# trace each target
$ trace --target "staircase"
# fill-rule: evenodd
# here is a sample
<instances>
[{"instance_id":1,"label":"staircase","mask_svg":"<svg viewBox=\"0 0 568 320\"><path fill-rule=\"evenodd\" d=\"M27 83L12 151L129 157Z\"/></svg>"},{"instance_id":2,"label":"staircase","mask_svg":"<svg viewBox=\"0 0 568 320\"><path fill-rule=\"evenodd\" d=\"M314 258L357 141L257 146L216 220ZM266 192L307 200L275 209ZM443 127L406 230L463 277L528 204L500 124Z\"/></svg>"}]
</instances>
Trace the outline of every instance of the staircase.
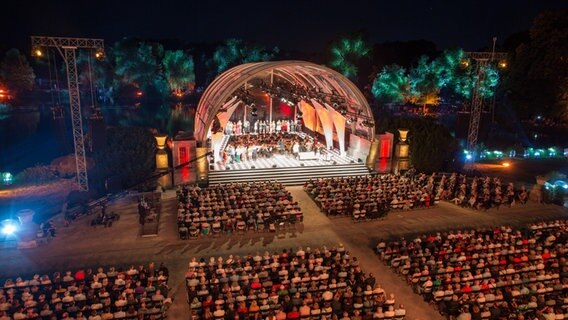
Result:
<instances>
[{"instance_id":1,"label":"staircase","mask_svg":"<svg viewBox=\"0 0 568 320\"><path fill-rule=\"evenodd\" d=\"M218 150L224 151L229 141L230 137L230 135L224 135L222 140L220 149Z\"/></svg>"},{"instance_id":2,"label":"staircase","mask_svg":"<svg viewBox=\"0 0 568 320\"><path fill-rule=\"evenodd\" d=\"M369 171L364 163L353 163L353 164L317 166L287 167L243 170L233 170L211 171L209 174L209 184L223 184L227 183L277 180L287 186L301 185L311 178L326 178L335 177L358 176L365 176L370 175Z\"/></svg>"}]
</instances>

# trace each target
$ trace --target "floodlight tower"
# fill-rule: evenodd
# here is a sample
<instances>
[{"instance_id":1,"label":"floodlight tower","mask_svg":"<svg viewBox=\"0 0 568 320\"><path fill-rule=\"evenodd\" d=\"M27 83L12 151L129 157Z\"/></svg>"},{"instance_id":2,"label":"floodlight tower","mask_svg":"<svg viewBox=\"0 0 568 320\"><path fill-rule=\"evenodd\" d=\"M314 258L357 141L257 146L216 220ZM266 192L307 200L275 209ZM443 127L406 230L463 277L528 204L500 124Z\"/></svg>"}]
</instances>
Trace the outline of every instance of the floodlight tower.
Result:
<instances>
[{"instance_id":1,"label":"floodlight tower","mask_svg":"<svg viewBox=\"0 0 568 320\"><path fill-rule=\"evenodd\" d=\"M72 125L78 186L80 191L89 191L88 183L87 166L85 154L84 139L79 85L76 58L76 49L94 49L96 59L104 59L104 41L100 39L76 38L32 36L32 55L39 57L43 55L42 48L47 47L53 47L57 49L61 55L66 65Z\"/></svg>"},{"instance_id":2,"label":"floodlight tower","mask_svg":"<svg viewBox=\"0 0 568 320\"><path fill-rule=\"evenodd\" d=\"M483 101L484 97L481 95L480 88L481 83L485 80L486 74L486 67L495 61L499 61L498 66L500 68L506 68L507 64L506 62L507 54L503 52L495 52L496 36L493 39L493 48L491 52L465 52L468 59L475 61L477 79L473 90L472 97L467 145L467 150L470 152L474 152L477 145L481 115L483 107Z\"/></svg>"}]
</instances>

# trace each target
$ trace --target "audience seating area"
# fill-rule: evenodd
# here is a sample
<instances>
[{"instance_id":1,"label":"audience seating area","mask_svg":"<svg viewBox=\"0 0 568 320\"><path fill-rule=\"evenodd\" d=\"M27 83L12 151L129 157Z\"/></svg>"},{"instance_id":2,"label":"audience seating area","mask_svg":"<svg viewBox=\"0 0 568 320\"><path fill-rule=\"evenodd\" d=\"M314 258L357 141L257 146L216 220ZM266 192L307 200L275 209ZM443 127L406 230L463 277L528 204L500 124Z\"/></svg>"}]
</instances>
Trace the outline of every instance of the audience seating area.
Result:
<instances>
[{"instance_id":1,"label":"audience seating area","mask_svg":"<svg viewBox=\"0 0 568 320\"><path fill-rule=\"evenodd\" d=\"M212 234L242 232L249 230L275 232L279 229L293 227L299 221L303 221L303 215L298 203L294 201L289 191L286 190L282 184L276 181L269 181L265 182L253 182L219 185L215 185L204 188L194 185L181 186L177 192L178 200L178 231L181 239L195 238Z\"/></svg>"},{"instance_id":2,"label":"audience seating area","mask_svg":"<svg viewBox=\"0 0 568 320\"><path fill-rule=\"evenodd\" d=\"M312 179L305 183L304 189L314 200L325 214L331 217L336 216L349 216L355 221L365 221L384 217L389 210L407 210L419 208L428 208L438 204L439 198L432 199L430 195L434 185L434 176L429 176L422 174L412 177L393 174L383 175Z\"/></svg>"},{"instance_id":3,"label":"audience seating area","mask_svg":"<svg viewBox=\"0 0 568 320\"><path fill-rule=\"evenodd\" d=\"M96 269L80 269L75 272L69 271L64 273L56 272L52 276L35 274L31 279L18 278L5 280L4 284L0 291L0 320L39 319L43 320L62 319L87 320L116 319L134 320L147 319L162 319L171 300L168 296L168 269L163 265L157 267L151 262L147 267L142 265L125 269L111 267L107 269L100 267Z\"/></svg>"},{"instance_id":4,"label":"audience seating area","mask_svg":"<svg viewBox=\"0 0 568 320\"><path fill-rule=\"evenodd\" d=\"M397 303L394 294L386 294L373 275L364 273L360 268L357 258L350 256L349 252L341 245L329 248L299 248L295 250L284 250L279 253L268 253L243 256L234 256L205 259L191 258L186 276L188 300L194 319L320 319L343 318L358 319L365 318L404 319L406 312L403 306Z\"/></svg>"},{"instance_id":5,"label":"audience seating area","mask_svg":"<svg viewBox=\"0 0 568 320\"><path fill-rule=\"evenodd\" d=\"M568 221L563 220L538 223L529 225L524 230L515 230L508 226L470 230L460 230L419 236L413 239L401 238L395 241L380 241L376 248L377 253L381 259L407 280L414 290L446 316L461 319L568 319L568 267L566 263L568 248Z\"/></svg>"},{"instance_id":6,"label":"audience seating area","mask_svg":"<svg viewBox=\"0 0 568 320\"><path fill-rule=\"evenodd\" d=\"M501 205L512 206L517 203L525 204L528 200L529 194L524 186L516 190L513 183L503 184L500 178L496 177L470 177L460 174L453 173L449 175L441 175L437 180L436 193L436 197L440 199L449 201L462 207L480 210L487 210L493 208L499 209Z\"/></svg>"}]
</instances>

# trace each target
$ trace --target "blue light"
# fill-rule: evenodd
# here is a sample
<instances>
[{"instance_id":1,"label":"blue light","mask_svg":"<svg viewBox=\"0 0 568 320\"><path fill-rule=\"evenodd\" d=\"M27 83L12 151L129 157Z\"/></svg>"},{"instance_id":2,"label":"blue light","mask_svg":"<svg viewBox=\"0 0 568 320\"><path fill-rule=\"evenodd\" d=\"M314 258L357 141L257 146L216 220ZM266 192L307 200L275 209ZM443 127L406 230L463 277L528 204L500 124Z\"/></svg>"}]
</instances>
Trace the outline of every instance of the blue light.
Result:
<instances>
[{"instance_id":1,"label":"blue light","mask_svg":"<svg viewBox=\"0 0 568 320\"><path fill-rule=\"evenodd\" d=\"M17 229L17 227L15 225L11 224L6 224L2 229L2 233L6 235L11 235L15 233Z\"/></svg>"},{"instance_id":2,"label":"blue light","mask_svg":"<svg viewBox=\"0 0 568 320\"><path fill-rule=\"evenodd\" d=\"M13 175L9 172L5 172L1 174L2 182L6 185L11 185L13 181Z\"/></svg>"},{"instance_id":3,"label":"blue light","mask_svg":"<svg viewBox=\"0 0 568 320\"><path fill-rule=\"evenodd\" d=\"M467 160L471 160L472 159L472 155L471 154L467 154L466 157Z\"/></svg>"}]
</instances>

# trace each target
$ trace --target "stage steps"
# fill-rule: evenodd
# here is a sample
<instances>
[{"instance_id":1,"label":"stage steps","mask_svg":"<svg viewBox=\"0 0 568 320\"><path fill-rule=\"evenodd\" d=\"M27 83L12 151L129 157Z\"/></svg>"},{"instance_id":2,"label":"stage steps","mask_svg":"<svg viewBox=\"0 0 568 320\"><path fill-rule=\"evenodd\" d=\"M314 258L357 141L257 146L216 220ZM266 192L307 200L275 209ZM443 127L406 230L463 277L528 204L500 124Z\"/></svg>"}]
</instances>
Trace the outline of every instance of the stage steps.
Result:
<instances>
[{"instance_id":1,"label":"stage steps","mask_svg":"<svg viewBox=\"0 0 568 320\"><path fill-rule=\"evenodd\" d=\"M370 174L368 169L364 163L352 163L354 164L317 166L289 167L257 169L241 170L231 170L209 171L209 184L211 184L251 181L256 181L277 180L288 186L301 185L311 178L357 176L366 176Z\"/></svg>"},{"instance_id":2,"label":"stage steps","mask_svg":"<svg viewBox=\"0 0 568 320\"><path fill-rule=\"evenodd\" d=\"M230 137L230 135L224 135L221 143L221 148L218 150L225 150L226 147L229 141Z\"/></svg>"}]
</instances>

